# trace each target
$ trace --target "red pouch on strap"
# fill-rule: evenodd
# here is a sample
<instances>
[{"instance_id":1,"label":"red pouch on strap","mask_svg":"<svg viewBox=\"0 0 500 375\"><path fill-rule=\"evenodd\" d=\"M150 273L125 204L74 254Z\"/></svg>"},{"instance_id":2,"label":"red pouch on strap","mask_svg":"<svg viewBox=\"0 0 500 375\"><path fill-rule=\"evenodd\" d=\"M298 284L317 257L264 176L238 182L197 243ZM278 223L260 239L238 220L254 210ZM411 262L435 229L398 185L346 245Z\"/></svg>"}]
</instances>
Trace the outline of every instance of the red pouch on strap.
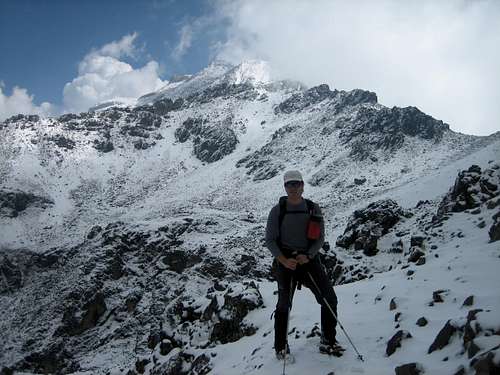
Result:
<instances>
[{"instance_id":1,"label":"red pouch on strap","mask_svg":"<svg viewBox=\"0 0 500 375\"><path fill-rule=\"evenodd\" d=\"M316 240L320 238L321 232L321 223L322 217L317 215L311 215L308 225L307 232L307 238L310 240Z\"/></svg>"}]
</instances>

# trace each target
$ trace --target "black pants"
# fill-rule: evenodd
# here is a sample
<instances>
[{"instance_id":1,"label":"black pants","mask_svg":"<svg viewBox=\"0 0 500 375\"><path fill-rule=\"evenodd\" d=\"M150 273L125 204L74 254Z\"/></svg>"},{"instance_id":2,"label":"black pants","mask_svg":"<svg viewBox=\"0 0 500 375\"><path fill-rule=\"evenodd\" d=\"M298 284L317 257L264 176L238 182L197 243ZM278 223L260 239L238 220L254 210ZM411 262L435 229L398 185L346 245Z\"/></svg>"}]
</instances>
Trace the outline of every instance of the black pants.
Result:
<instances>
[{"instance_id":1,"label":"black pants","mask_svg":"<svg viewBox=\"0 0 500 375\"><path fill-rule=\"evenodd\" d=\"M275 350L280 351L286 347L287 341L287 323L289 311L291 307L293 296L298 283L302 284L311 290L314 294L317 301L321 306L321 329L323 339L328 342L335 342L337 321L323 301L323 297L325 298L337 316L337 297L323 266L317 256L304 265L298 265L295 271L289 270L276 260L274 266L275 274L278 284L278 300L275 312ZM309 274L311 275L319 289L319 291L310 279Z\"/></svg>"}]
</instances>

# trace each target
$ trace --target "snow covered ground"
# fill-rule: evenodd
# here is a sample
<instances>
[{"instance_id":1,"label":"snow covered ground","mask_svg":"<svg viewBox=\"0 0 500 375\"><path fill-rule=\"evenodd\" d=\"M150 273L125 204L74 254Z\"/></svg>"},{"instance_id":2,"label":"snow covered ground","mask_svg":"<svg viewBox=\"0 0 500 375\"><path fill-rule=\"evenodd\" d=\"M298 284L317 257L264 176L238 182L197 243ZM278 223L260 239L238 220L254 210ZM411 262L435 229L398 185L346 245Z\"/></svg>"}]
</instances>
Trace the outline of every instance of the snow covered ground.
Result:
<instances>
[{"instance_id":1,"label":"snow covered ground","mask_svg":"<svg viewBox=\"0 0 500 375\"><path fill-rule=\"evenodd\" d=\"M289 345L296 359L295 363L288 366L286 374L328 374L332 371L336 374L394 374L394 367L417 361L421 364L426 374L454 374L460 365L468 367L469 359L462 352L461 338L455 333L450 345L427 355L428 349L439 331L450 318L462 322L470 309L484 309L478 315L478 322L484 328L488 327L498 332L500 328L500 296L498 287L500 283L500 251L498 243L489 243L486 231L474 227L471 221L474 217L468 214L455 214L444 227L444 231L454 231L458 228L463 228L465 237L452 240L441 245L435 250L428 250L431 255L424 266L399 267L389 272L378 274L371 279L334 287L339 299L338 316L358 350L364 357L365 362L361 362L342 331L338 329L337 338L347 350L341 358L326 356L318 352L319 337L306 338L315 326L319 326L320 308L310 291L304 288L296 293L290 323ZM259 284L266 308L250 313L247 319L260 328L254 336L243 338L237 343L223 345L214 349L215 354L213 374L281 374L283 364L275 359L273 347L273 321L269 319L277 299L273 292L277 289L274 283L264 282ZM388 340L400 329L409 331L413 337L402 342L402 347L389 357L385 353ZM500 344L500 336L482 337L476 342L483 352ZM429 304L433 299L433 292L440 289L446 290L442 303ZM474 305L462 308L462 303L470 295L474 295ZM425 327L416 326L416 321L423 316L429 321ZM392 297L398 307L391 312L389 307ZM395 323L395 313L401 313L399 320ZM409 270L415 271L411 276L406 276ZM301 336L295 339L297 331Z\"/></svg>"}]
</instances>

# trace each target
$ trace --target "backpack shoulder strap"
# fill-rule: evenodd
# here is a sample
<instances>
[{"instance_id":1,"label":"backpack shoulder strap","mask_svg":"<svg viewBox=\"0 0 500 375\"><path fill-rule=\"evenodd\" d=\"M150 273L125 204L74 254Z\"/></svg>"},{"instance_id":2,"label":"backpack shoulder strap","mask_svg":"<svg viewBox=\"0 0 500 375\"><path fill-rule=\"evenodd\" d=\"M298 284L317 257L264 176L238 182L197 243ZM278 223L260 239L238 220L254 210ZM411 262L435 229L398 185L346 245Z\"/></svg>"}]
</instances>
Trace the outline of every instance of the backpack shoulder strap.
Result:
<instances>
[{"instance_id":1,"label":"backpack shoulder strap","mask_svg":"<svg viewBox=\"0 0 500 375\"><path fill-rule=\"evenodd\" d=\"M286 215L287 207L287 196L281 196L279 200L279 220L278 224L279 232L281 232L281 226L283 222L284 216Z\"/></svg>"},{"instance_id":2,"label":"backpack shoulder strap","mask_svg":"<svg viewBox=\"0 0 500 375\"><path fill-rule=\"evenodd\" d=\"M305 199L307 207L308 212L312 215L314 212L314 202L308 199Z\"/></svg>"}]
</instances>

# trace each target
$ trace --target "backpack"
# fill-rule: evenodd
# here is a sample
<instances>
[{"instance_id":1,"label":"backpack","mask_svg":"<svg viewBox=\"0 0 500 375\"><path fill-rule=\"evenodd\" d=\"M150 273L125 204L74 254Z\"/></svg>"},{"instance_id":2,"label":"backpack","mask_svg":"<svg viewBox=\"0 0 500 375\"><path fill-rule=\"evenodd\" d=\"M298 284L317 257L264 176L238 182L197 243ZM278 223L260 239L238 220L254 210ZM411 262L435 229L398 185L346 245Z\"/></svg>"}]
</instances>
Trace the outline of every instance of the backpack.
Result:
<instances>
[{"instance_id":1,"label":"backpack","mask_svg":"<svg viewBox=\"0 0 500 375\"><path fill-rule=\"evenodd\" d=\"M320 234L320 223L322 219L316 215L314 215L314 202L308 199L305 199L307 207L307 211L287 211L287 196L281 196L279 202L279 217L278 228L279 232L277 242L279 247L281 248L281 226L283 222L285 214L298 214L309 213L310 217L307 231L309 243L310 243L319 238Z\"/></svg>"}]
</instances>

